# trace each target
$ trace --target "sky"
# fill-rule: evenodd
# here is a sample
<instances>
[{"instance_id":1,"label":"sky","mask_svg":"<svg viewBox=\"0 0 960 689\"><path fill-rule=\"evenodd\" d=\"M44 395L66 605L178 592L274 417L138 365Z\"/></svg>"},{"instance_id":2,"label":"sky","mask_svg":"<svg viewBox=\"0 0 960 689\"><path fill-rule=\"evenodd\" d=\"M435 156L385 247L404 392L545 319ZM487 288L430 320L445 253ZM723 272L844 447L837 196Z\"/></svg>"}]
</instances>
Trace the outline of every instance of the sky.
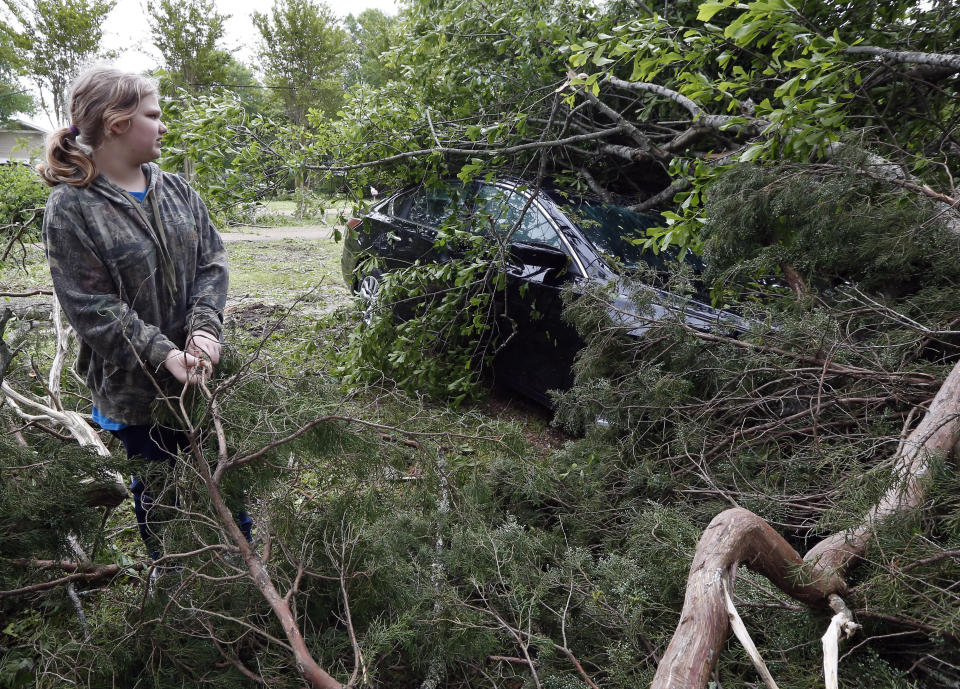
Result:
<instances>
[{"instance_id":1,"label":"sky","mask_svg":"<svg viewBox=\"0 0 960 689\"><path fill-rule=\"evenodd\" d=\"M132 71L140 71L158 66L159 56L150 39L150 31L146 16L146 3L141 0L119 0L104 24L104 48L122 51L117 66ZM259 35L250 18L253 12L267 13L274 3L270 0L213 0L219 12L230 16L226 23L225 48L235 50L235 56L249 65L253 60ZM388 14L395 14L397 10L397 0L326 0L326 4L340 19L349 14L358 14L367 8L377 8Z\"/></svg>"},{"instance_id":2,"label":"sky","mask_svg":"<svg viewBox=\"0 0 960 689\"><path fill-rule=\"evenodd\" d=\"M159 66L160 56L152 44L149 27L146 17L146 3L142 0L118 0L104 24L103 49L117 51L119 56L115 63L117 67L129 71L140 72ZM219 12L230 16L225 25L225 36L222 47L232 51L239 60L255 68L255 55L260 34L252 23L251 16L254 11L264 13L273 7L273 0L213 0ZM388 14L397 14L397 0L325 0L326 4L340 19L349 14L356 15L368 8L379 9ZM45 113L39 113L23 118L49 130L51 125Z\"/></svg>"}]
</instances>

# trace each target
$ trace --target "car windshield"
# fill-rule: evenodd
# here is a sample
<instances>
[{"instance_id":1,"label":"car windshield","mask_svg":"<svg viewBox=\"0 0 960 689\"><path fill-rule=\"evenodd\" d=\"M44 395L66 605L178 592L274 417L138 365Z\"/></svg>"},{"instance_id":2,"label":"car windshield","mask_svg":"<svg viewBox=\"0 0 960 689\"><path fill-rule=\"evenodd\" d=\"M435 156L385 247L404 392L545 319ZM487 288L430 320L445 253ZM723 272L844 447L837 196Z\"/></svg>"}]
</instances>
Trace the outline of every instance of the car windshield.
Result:
<instances>
[{"instance_id":1,"label":"car windshield","mask_svg":"<svg viewBox=\"0 0 960 689\"><path fill-rule=\"evenodd\" d=\"M562 247L561 239L547 217L534 205L530 203L528 196L518 191L489 185L482 185L477 192L477 209L480 215L478 226L484 230L491 228L503 237L509 234L511 242L543 244L558 249Z\"/></svg>"},{"instance_id":2,"label":"car windshield","mask_svg":"<svg viewBox=\"0 0 960 689\"><path fill-rule=\"evenodd\" d=\"M393 203L397 216L431 228L439 227L456 210L461 189L453 186L445 186L437 188L418 187Z\"/></svg>"},{"instance_id":3,"label":"car windshield","mask_svg":"<svg viewBox=\"0 0 960 689\"><path fill-rule=\"evenodd\" d=\"M633 241L645 239L647 229L659 225L661 221L656 217L632 211L626 208L584 200L577 200L568 203L565 207L569 215L578 225L584 234L601 253L616 259L627 268L636 268L646 265L659 270L667 269L666 261L676 260L675 252L668 251L657 254Z\"/></svg>"}]
</instances>

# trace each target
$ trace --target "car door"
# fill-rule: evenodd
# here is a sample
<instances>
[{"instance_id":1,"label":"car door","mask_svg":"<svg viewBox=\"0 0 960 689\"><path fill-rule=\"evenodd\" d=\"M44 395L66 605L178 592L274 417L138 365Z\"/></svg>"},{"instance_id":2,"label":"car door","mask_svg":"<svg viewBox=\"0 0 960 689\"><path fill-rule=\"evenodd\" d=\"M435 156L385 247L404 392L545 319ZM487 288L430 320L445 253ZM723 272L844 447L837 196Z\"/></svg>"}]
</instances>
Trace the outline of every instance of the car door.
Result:
<instances>
[{"instance_id":1,"label":"car door","mask_svg":"<svg viewBox=\"0 0 960 689\"><path fill-rule=\"evenodd\" d=\"M423 187L418 187L401 195L395 199L385 219L379 223L372 239L372 251L383 260L386 270L393 270L406 267L425 258L430 254L436 234L436 226L432 221L438 217L442 217L443 203L429 190Z\"/></svg>"},{"instance_id":2,"label":"car door","mask_svg":"<svg viewBox=\"0 0 960 689\"><path fill-rule=\"evenodd\" d=\"M494 360L494 372L497 379L544 403L549 403L547 390L568 388L572 382L572 362L583 343L572 326L563 321L561 291L570 281L581 277L578 262L574 260L570 247L538 201L532 201L526 191L495 185L479 185L476 196L477 222L486 231L489 227L506 245L506 286L498 309L501 347Z\"/></svg>"}]
</instances>

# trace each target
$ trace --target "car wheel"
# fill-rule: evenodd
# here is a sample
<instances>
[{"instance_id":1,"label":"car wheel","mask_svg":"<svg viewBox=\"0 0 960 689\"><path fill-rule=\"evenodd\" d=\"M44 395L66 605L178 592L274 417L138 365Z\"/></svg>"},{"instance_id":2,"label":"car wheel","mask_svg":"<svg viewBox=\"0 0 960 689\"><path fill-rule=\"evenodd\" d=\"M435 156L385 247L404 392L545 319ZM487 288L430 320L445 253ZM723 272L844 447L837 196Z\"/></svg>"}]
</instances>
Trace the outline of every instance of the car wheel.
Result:
<instances>
[{"instance_id":1,"label":"car wheel","mask_svg":"<svg viewBox=\"0 0 960 689\"><path fill-rule=\"evenodd\" d=\"M370 273L363 276L359 281L356 294L357 301L362 313L362 319L365 324L369 325L372 323L373 317L379 305L380 297L380 291L382 280L382 272L375 270Z\"/></svg>"}]
</instances>

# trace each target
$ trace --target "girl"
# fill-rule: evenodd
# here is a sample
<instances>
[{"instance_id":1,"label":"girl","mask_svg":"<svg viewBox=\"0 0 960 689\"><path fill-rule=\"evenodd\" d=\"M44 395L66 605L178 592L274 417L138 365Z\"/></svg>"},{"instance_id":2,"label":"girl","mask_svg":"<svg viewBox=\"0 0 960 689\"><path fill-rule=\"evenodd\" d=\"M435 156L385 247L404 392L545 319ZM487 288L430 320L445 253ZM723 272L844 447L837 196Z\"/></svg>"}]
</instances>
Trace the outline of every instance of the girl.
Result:
<instances>
[{"instance_id":1,"label":"girl","mask_svg":"<svg viewBox=\"0 0 960 689\"><path fill-rule=\"evenodd\" d=\"M187 445L184 432L159 426L150 411L157 396L179 396L183 386L205 381L220 358L222 318L228 284L228 265L224 248L201 199L181 177L161 171L153 162L160 154L163 126L156 85L146 78L99 66L83 73L71 86L69 111L72 124L49 135L45 163L37 167L44 180L53 187L43 219L43 238L55 291L66 317L81 339L76 369L84 376L93 398L93 419L122 440L128 455L171 464L178 450ZM139 477L131 485L140 532L154 560L160 554L159 529L151 517L152 493ZM241 523L249 539L250 518L241 513Z\"/></svg>"}]
</instances>

